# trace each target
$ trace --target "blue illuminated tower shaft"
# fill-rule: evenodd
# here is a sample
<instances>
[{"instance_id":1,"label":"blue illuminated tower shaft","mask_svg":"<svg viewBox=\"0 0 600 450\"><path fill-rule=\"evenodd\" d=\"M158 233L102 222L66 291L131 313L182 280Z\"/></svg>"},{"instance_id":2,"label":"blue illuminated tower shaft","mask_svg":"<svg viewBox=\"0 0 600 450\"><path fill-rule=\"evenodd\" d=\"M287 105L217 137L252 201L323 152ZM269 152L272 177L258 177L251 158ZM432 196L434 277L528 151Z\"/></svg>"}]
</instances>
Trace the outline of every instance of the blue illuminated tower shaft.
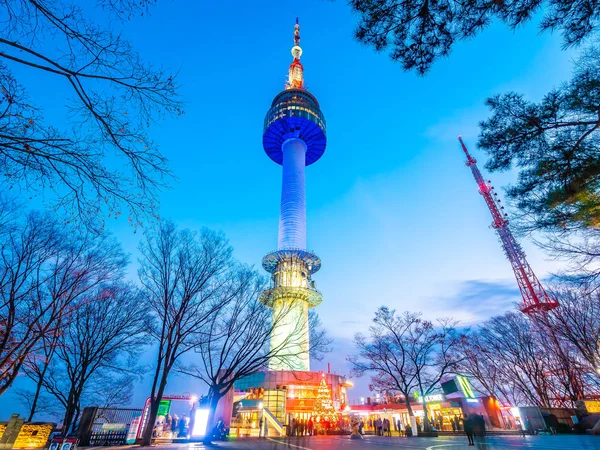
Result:
<instances>
[{"instance_id":1,"label":"blue illuminated tower shaft","mask_svg":"<svg viewBox=\"0 0 600 450\"><path fill-rule=\"evenodd\" d=\"M320 269L321 261L317 256L307 251L306 218L305 167L315 162L323 155L326 146L325 120L315 97L304 89L303 67L300 61L302 50L299 45L299 26L296 22L292 53L294 60L290 66L287 87L275 97L265 119L263 139L263 146L268 156L275 162L282 165L282 187L277 250L263 257L263 266L272 276L272 287L261 294L260 299L265 305L272 308L274 326L271 334L269 370L310 371L310 333L308 319L308 310L322 302L321 293L315 289L311 276Z\"/></svg>"},{"instance_id":2,"label":"blue illuminated tower shaft","mask_svg":"<svg viewBox=\"0 0 600 450\"><path fill-rule=\"evenodd\" d=\"M282 149L283 154L282 175L282 188L278 240L278 250L286 249L306 249L306 207L305 184L305 163L307 144L300 138L291 138L283 142Z\"/></svg>"},{"instance_id":3,"label":"blue illuminated tower shaft","mask_svg":"<svg viewBox=\"0 0 600 450\"><path fill-rule=\"evenodd\" d=\"M503 208L499 206L493 186L485 181L477 166L477 162L469 153L460 135L459 141L467 159L466 165L470 168L479 188L480 193L483 197L493 218L492 227L496 229L508 260L511 264L514 273L523 299L522 312L527 313L550 310L558 306L557 301L549 297L544 288L530 266L523 251L509 229L507 215L500 212Z\"/></svg>"}]
</instances>

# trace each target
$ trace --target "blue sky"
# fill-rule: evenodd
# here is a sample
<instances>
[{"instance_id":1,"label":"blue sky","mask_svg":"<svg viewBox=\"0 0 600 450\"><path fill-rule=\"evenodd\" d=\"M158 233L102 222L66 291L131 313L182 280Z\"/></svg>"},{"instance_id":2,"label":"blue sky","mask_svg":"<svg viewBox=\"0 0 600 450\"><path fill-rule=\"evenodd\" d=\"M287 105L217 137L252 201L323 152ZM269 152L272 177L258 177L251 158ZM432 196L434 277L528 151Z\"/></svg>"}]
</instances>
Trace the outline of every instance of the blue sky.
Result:
<instances>
[{"instance_id":1,"label":"blue sky","mask_svg":"<svg viewBox=\"0 0 600 450\"><path fill-rule=\"evenodd\" d=\"M350 341L355 332L365 330L377 306L386 305L401 310L422 311L427 318L454 316L467 326L504 311L519 299L515 281L493 230L489 228L491 219L465 161L455 136L462 134L475 157L483 163L485 158L475 147L479 121L487 117L486 97L514 89L535 101L570 76L572 53L562 51L559 35L538 34L538 20L514 32L497 23L472 41L458 43L449 58L439 61L425 78L404 71L387 57L357 43L351 36L357 20L344 1L241 1L217 2L160 0L149 15L126 24L124 32L145 60L179 71L186 115L157 125L152 133L179 180L161 196L161 214L192 230L204 226L225 231L239 260L259 266L262 256L276 247L281 171L264 153L261 143L263 119L274 96L283 88L290 61L295 16L300 19L306 86L319 100L328 124L328 147L322 160L307 168L308 244L322 259L324 265L314 278L325 299L317 311L335 341L335 350L317 369L330 360L336 372L347 373L344 359L352 349ZM55 85L53 90L38 82L27 85L33 98L39 98L48 118L62 111L67 86ZM108 225L132 256L131 275L135 275L139 236L121 219ZM560 267L527 241L522 243L540 279ZM174 393L206 390L183 379L173 379L167 390ZM489 175L497 187L505 186L514 177L512 173ZM366 395L367 379L359 380L351 399ZM140 405L148 389L144 384L134 396Z\"/></svg>"}]
</instances>

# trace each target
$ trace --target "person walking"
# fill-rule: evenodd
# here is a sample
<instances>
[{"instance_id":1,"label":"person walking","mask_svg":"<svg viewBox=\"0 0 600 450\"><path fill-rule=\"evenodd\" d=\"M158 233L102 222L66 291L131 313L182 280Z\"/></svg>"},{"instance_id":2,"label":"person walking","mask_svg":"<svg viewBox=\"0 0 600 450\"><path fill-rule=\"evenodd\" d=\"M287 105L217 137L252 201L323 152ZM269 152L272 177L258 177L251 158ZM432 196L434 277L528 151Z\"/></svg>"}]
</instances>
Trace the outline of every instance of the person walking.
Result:
<instances>
[{"instance_id":1,"label":"person walking","mask_svg":"<svg viewBox=\"0 0 600 450\"><path fill-rule=\"evenodd\" d=\"M177 437L178 423L178 416L175 414L174 414L171 421L171 429L172 437Z\"/></svg>"},{"instance_id":2,"label":"person walking","mask_svg":"<svg viewBox=\"0 0 600 450\"><path fill-rule=\"evenodd\" d=\"M474 437L473 439L474 426L473 419L469 416L468 418L465 414L463 421L463 427L468 439L468 445L470 446L474 446Z\"/></svg>"},{"instance_id":3,"label":"person walking","mask_svg":"<svg viewBox=\"0 0 600 450\"><path fill-rule=\"evenodd\" d=\"M485 437L486 431L486 425L484 417L482 414L479 414L478 419L481 436L483 438Z\"/></svg>"},{"instance_id":4,"label":"person walking","mask_svg":"<svg viewBox=\"0 0 600 450\"><path fill-rule=\"evenodd\" d=\"M314 430L314 423L311 417L308 422L308 432L309 436L313 436Z\"/></svg>"},{"instance_id":5,"label":"person walking","mask_svg":"<svg viewBox=\"0 0 600 450\"><path fill-rule=\"evenodd\" d=\"M185 438L187 437L186 425L187 425L185 413L178 422L178 437Z\"/></svg>"},{"instance_id":6,"label":"person walking","mask_svg":"<svg viewBox=\"0 0 600 450\"><path fill-rule=\"evenodd\" d=\"M263 419L262 416L259 420L259 438L263 437L262 436L263 426Z\"/></svg>"}]
</instances>

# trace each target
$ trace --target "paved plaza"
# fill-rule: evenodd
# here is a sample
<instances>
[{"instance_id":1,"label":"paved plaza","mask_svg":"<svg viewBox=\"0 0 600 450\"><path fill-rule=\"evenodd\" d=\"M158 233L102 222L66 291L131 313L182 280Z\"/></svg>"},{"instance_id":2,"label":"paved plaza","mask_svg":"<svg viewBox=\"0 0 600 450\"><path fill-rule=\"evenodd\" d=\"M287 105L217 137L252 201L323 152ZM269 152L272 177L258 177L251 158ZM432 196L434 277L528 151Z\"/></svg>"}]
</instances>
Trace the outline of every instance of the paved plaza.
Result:
<instances>
[{"instance_id":1,"label":"paved plaza","mask_svg":"<svg viewBox=\"0 0 600 450\"><path fill-rule=\"evenodd\" d=\"M153 447L160 450L199 450L204 448L242 450L317 450L390 449L427 450L468 450L472 449L487 450L512 449L547 450L600 450L600 436L570 435L560 435L558 436L493 436L477 440L474 447L469 447L465 436L430 438L410 438L366 436L362 441L350 440L348 436L275 438L264 439L254 438L231 439L227 442L220 442L207 447L201 444L161 445ZM110 447L111 450L128 449L136 449L136 447Z\"/></svg>"},{"instance_id":2,"label":"paved plaza","mask_svg":"<svg viewBox=\"0 0 600 450\"><path fill-rule=\"evenodd\" d=\"M366 436L362 441L350 440L348 436L332 436L330 437L311 437L283 439L259 439L231 441L219 446L223 448L240 449L260 449L277 450L286 448L299 450L372 449L378 448L387 449L457 450L480 449L484 450L507 449L557 450L583 449L585 450L600 449L600 436L526 436L525 438L516 436L493 436L478 440L474 447L468 447L467 437L411 438Z\"/></svg>"}]
</instances>

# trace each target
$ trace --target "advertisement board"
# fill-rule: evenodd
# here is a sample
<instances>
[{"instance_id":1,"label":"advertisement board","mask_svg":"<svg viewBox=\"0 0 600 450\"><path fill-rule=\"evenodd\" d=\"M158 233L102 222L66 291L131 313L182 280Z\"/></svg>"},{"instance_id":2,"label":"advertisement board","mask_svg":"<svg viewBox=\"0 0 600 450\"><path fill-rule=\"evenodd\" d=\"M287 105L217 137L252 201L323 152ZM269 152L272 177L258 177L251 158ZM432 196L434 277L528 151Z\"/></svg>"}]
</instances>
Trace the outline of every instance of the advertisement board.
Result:
<instances>
[{"instance_id":1,"label":"advertisement board","mask_svg":"<svg viewBox=\"0 0 600 450\"><path fill-rule=\"evenodd\" d=\"M171 404L171 400L161 400L159 406L157 414L157 417L161 416L165 416L169 413Z\"/></svg>"},{"instance_id":2,"label":"advertisement board","mask_svg":"<svg viewBox=\"0 0 600 450\"><path fill-rule=\"evenodd\" d=\"M130 425L126 438L126 444L129 445L135 444L136 439L140 424L141 420L141 415L137 415L139 416L134 417Z\"/></svg>"}]
</instances>

